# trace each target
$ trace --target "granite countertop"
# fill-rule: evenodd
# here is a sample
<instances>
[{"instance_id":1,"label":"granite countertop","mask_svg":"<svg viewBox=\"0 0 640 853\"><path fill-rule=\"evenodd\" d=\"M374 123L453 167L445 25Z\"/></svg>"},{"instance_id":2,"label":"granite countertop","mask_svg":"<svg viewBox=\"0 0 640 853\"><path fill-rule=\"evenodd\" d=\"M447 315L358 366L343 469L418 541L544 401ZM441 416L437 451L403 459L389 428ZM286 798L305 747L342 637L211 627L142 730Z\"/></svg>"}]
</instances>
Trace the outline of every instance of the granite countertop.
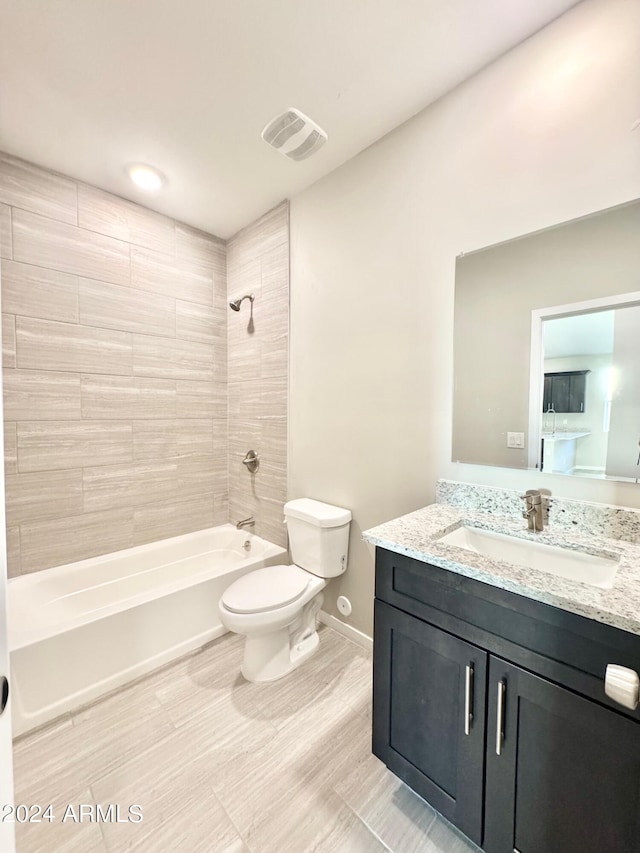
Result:
<instances>
[{"instance_id":1,"label":"granite countertop","mask_svg":"<svg viewBox=\"0 0 640 853\"><path fill-rule=\"evenodd\" d=\"M602 507L611 512L606 522L588 524L598 514L599 505L583 503L585 526L575 520L577 501L564 501L562 522L545 526L544 531L537 533L529 532L521 513L521 500L517 504L521 517L513 517L513 496L501 503L462 499L457 506L439 502L363 532L363 539L372 544L574 613L640 635L640 542L629 540L636 538L635 529L640 513L630 510L638 518L626 519L616 507ZM439 538L463 524L466 524L544 544L559 546L600 556L619 558L620 562L612 589L603 589L491 558L460 547L439 542ZM441 491L453 494L451 481L440 481ZM629 539L621 538L626 530L635 532ZM466 487L466 497L477 487ZM602 535L602 528L616 537ZM483 504L483 510L474 505Z\"/></svg>"}]
</instances>

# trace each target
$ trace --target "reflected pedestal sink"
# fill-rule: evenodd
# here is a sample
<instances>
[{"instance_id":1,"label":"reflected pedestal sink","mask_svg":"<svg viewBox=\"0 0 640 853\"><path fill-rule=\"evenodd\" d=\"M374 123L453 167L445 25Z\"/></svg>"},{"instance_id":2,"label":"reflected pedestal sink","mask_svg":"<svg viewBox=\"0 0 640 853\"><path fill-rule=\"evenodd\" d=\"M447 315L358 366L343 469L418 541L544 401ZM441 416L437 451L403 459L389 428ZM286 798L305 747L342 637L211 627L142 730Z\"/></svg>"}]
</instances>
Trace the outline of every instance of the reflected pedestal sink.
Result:
<instances>
[{"instance_id":1,"label":"reflected pedestal sink","mask_svg":"<svg viewBox=\"0 0 640 853\"><path fill-rule=\"evenodd\" d=\"M439 538L438 542L455 546L521 567L530 568L570 580L580 582L604 589L612 589L619 562L617 557L598 556L561 547L536 542L467 525L461 526Z\"/></svg>"}]
</instances>

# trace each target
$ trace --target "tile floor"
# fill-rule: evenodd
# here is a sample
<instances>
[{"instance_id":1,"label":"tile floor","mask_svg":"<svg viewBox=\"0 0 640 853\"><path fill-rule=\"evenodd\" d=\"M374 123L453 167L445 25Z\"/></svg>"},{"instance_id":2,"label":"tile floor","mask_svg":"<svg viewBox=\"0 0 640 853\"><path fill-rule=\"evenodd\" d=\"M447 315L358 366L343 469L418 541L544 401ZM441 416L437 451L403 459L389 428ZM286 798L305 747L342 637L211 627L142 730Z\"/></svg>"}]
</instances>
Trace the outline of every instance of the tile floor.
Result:
<instances>
[{"instance_id":1,"label":"tile floor","mask_svg":"<svg viewBox=\"0 0 640 853\"><path fill-rule=\"evenodd\" d=\"M54 822L18 825L18 853L227 853L306 853L310 851L349 853L414 853L469 853L476 850L385 768L370 752L371 656L329 628L322 627L320 651L306 665L275 684L257 686L244 681L239 673L242 639L229 633L204 649L43 730L18 741L15 746L16 803L53 804ZM122 821L132 803L142 806L143 822L61 822L67 804L119 804Z\"/></svg>"}]
</instances>

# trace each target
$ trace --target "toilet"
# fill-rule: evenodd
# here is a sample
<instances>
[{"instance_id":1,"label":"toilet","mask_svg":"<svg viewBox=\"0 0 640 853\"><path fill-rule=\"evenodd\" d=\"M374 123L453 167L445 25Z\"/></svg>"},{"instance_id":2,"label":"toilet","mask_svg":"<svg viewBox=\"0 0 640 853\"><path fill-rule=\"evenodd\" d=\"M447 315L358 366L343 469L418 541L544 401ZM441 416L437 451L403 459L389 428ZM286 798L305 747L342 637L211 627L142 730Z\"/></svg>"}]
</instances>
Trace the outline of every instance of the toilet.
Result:
<instances>
[{"instance_id":1,"label":"toilet","mask_svg":"<svg viewBox=\"0 0 640 853\"><path fill-rule=\"evenodd\" d=\"M253 571L231 584L221 596L219 607L222 623L228 630L246 636L241 672L249 682L267 682L281 678L309 658L318 649L317 617L323 601L322 591L330 578L341 575L346 569L351 511L307 498L291 500L283 506L293 564L271 566Z\"/></svg>"}]
</instances>

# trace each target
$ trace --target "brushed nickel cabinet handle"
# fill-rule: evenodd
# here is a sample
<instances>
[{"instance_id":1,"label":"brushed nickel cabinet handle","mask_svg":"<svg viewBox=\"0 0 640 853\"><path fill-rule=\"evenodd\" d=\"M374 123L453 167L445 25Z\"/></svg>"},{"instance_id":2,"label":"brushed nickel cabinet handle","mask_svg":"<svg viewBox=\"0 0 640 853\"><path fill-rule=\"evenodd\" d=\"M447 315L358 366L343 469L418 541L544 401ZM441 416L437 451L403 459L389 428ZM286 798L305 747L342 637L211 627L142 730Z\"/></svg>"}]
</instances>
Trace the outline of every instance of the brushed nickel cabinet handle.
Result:
<instances>
[{"instance_id":1,"label":"brushed nickel cabinet handle","mask_svg":"<svg viewBox=\"0 0 640 853\"><path fill-rule=\"evenodd\" d=\"M505 698L506 698L506 684L504 680L500 680L498 683L497 702L497 714L496 737L496 754L500 757L502 750L502 746L504 738L504 729L503 725Z\"/></svg>"},{"instance_id":2,"label":"brushed nickel cabinet handle","mask_svg":"<svg viewBox=\"0 0 640 853\"><path fill-rule=\"evenodd\" d=\"M474 703L473 699L474 679L474 669L473 664L467 664L465 671L465 707L464 711L465 717L465 723L464 728L466 737L470 734L470 731L473 720L473 709Z\"/></svg>"}]
</instances>

